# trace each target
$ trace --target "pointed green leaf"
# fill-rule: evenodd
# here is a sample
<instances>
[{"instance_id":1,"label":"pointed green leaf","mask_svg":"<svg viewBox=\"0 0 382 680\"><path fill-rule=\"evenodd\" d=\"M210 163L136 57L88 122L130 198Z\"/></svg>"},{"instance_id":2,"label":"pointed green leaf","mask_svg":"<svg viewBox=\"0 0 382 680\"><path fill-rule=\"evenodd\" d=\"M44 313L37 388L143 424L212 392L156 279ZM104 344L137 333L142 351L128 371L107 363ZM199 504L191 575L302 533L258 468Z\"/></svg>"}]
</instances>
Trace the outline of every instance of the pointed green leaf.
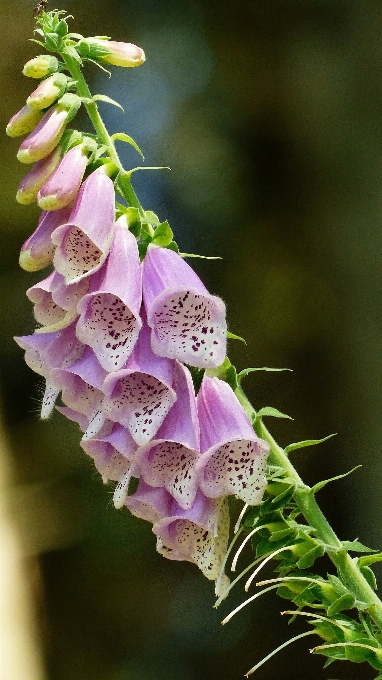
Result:
<instances>
[{"instance_id":1,"label":"pointed green leaf","mask_svg":"<svg viewBox=\"0 0 382 680\"><path fill-rule=\"evenodd\" d=\"M286 454L290 453L290 452L300 448L307 447L321 443L322 443L334 436L336 436L336 432L321 439L304 440L299 442L293 443L287 446L284 450Z\"/></svg>"},{"instance_id":2,"label":"pointed green leaf","mask_svg":"<svg viewBox=\"0 0 382 680\"><path fill-rule=\"evenodd\" d=\"M221 260L224 258L217 256L207 256L196 254L183 253L179 253L182 258L196 258L210 260Z\"/></svg>"},{"instance_id":3,"label":"pointed green leaf","mask_svg":"<svg viewBox=\"0 0 382 680\"><path fill-rule=\"evenodd\" d=\"M356 470L363 466L362 465L358 465L349 471L345 473L323 481L318 483L311 488L311 492L314 494L318 491L320 490L329 483L344 478L348 476Z\"/></svg>"},{"instance_id":4,"label":"pointed green leaf","mask_svg":"<svg viewBox=\"0 0 382 680\"><path fill-rule=\"evenodd\" d=\"M271 407L264 407L257 412L257 417L260 418L266 416L270 416L280 418L285 418L293 420L291 417L281 412L275 408Z\"/></svg>"},{"instance_id":5,"label":"pointed green leaf","mask_svg":"<svg viewBox=\"0 0 382 680\"><path fill-rule=\"evenodd\" d=\"M122 141L127 143L134 147L134 148L139 154L142 158L144 161L144 156L141 150L135 141L128 135L124 133L116 133L110 136L113 141ZM109 103L116 103L112 101L111 99ZM103 95L99 95L100 98Z\"/></svg>"},{"instance_id":6,"label":"pointed green leaf","mask_svg":"<svg viewBox=\"0 0 382 680\"><path fill-rule=\"evenodd\" d=\"M361 543L357 540L353 540L355 541L343 541L342 543L346 550L351 551L358 552L375 553L376 551L367 547Z\"/></svg>"},{"instance_id":7,"label":"pointed green leaf","mask_svg":"<svg viewBox=\"0 0 382 680\"><path fill-rule=\"evenodd\" d=\"M98 94L93 96L93 101L100 101L108 103L113 105L119 108L124 112L124 110L122 106L118 102L111 98L106 95L100 94Z\"/></svg>"},{"instance_id":8,"label":"pointed green leaf","mask_svg":"<svg viewBox=\"0 0 382 680\"><path fill-rule=\"evenodd\" d=\"M153 243L159 246L166 247L172 242L173 237L173 233L169 224L167 220L160 224L155 230L153 238Z\"/></svg>"},{"instance_id":9,"label":"pointed green leaf","mask_svg":"<svg viewBox=\"0 0 382 680\"><path fill-rule=\"evenodd\" d=\"M109 78L111 78L111 72L103 66L100 62L96 61L95 60L88 57L84 58L87 61L91 62L101 69L103 71L108 74Z\"/></svg>"},{"instance_id":10,"label":"pointed green leaf","mask_svg":"<svg viewBox=\"0 0 382 680\"><path fill-rule=\"evenodd\" d=\"M315 545L312 549L307 552L301 557L296 566L300 569L306 569L311 567L314 563L317 558L322 557L325 553L325 548L323 544L320 543Z\"/></svg>"},{"instance_id":11,"label":"pointed green leaf","mask_svg":"<svg viewBox=\"0 0 382 680\"><path fill-rule=\"evenodd\" d=\"M227 338L230 339L238 340L246 344L246 342L243 338L228 331L227 332Z\"/></svg>"},{"instance_id":12,"label":"pointed green leaf","mask_svg":"<svg viewBox=\"0 0 382 680\"><path fill-rule=\"evenodd\" d=\"M248 375L249 373L254 372L260 371L275 372L288 371L292 371L292 369L286 368L279 368L263 367L259 368L255 367L257 368L247 368L242 370L238 375L239 380L240 380Z\"/></svg>"},{"instance_id":13,"label":"pointed green leaf","mask_svg":"<svg viewBox=\"0 0 382 680\"><path fill-rule=\"evenodd\" d=\"M382 560L382 553L378 553L376 554L365 556L363 556L357 559L358 564L362 567L370 565L374 563L381 562Z\"/></svg>"},{"instance_id":14,"label":"pointed green leaf","mask_svg":"<svg viewBox=\"0 0 382 680\"><path fill-rule=\"evenodd\" d=\"M141 230L141 221L139 212L137 208L133 207L127 207L124 212L126 214L129 231L130 230L136 238L139 238Z\"/></svg>"},{"instance_id":15,"label":"pointed green leaf","mask_svg":"<svg viewBox=\"0 0 382 680\"><path fill-rule=\"evenodd\" d=\"M154 212L150 211L145 211L145 218L141 220L143 223L146 222L152 226L157 227L160 225L160 221L158 217Z\"/></svg>"}]
</instances>

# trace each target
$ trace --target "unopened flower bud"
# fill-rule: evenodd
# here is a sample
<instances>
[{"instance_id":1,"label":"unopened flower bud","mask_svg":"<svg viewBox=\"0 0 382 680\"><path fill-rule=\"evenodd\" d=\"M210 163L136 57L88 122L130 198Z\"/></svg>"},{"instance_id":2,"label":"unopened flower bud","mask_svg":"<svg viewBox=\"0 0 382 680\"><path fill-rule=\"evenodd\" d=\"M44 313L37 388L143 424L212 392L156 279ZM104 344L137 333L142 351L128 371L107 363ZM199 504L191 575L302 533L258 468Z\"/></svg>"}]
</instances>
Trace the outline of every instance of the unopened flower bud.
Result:
<instances>
[{"instance_id":1,"label":"unopened flower bud","mask_svg":"<svg viewBox=\"0 0 382 680\"><path fill-rule=\"evenodd\" d=\"M31 59L25 65L23 69L23 74L28 77L39 79L43 78L57 71L59 66L57 58L53 56L45 54L47 55L41 55Z\"/></svg>"},{"instance_id":2,"label":"unopened flower bud","mask_svg":"<svg viewBox=\"0 0 382 680\"><path fill-rule=\"evenodd\" d=\"M63 151L61 147L57 146L47 157L37 162L33 167L21 181L19 184L16 199L20 204L28 205L36 201L38 193L47 181L58 165L62 157Z\"/></svg>"},{"instance_id":3,"label":"unopened flower bud","mask_svg":"<svg viewBox=\"0 0 382 680\"><path fill-rule=\"evenodd\" d=\"M23 163L32 163L41 160L50 154L59 142L64 132L66 124L73 118L81 103L80 99L77 95L65 94L58 103L46 112L40 122L34 130L21 144L17 156L18 160Z\"/></svg>"},{"instance_id":4,"label":"unopened flower bud","mask_svg":"<svg viewBox=\"0 0 382 680\"><path fill-rule=\"evenodd\" d=\"M10 120L6 128L6 132L8 136L13 137L21 136L32 132L41 120L43 115L40 111L34 110L28 106L26 104L22 109L15 114Z\"/></svg>"},{"instance_id":5,"label":"unopened flower bud","mask_svg":"<svg viewBox=\"0 0 382 680\"><path fill-rule=\"evenodd\" d=\"M67 222L71 212L70 207L64 207L61 211L49 212L43 211L36 229L23 245L20 252L19 263L24 270L31 272L39 271L52 263L55 249L55 247L51 239L52 232L58 227Z\"/></svg>"},{"instance_id":6,"label":"unopened flower bud","mask_svg":"<svg viewBox=\"0 0 382 680\"><path fill-rule=\"evenodd\" d=\"M56 210L64 207L72 202L76 197L79 190L87 163L87 156L82 145L78 145L69 150L53 173L41 189L38 194L37 200L40 207L45 210Z\"/></svg>"},{"instance_id":7,"label":"unopened flower bud","mask_svg":"<svg viewBox=\"0 0 382 680\"><path fill-rule=\"evenodd\" d=\"M61 73L57 73L42 81L35 91L27 98L27 104L30 108L40 110L47 108L53 104L56 100L64 94L67 84L67 77Z\"/></svg>"},{"instance_id":8,"label":"unopened flower bud","mask_svg":"<svg viewBox=\"0 0 382 680\"><path fill-rule=\"evenodd\" d=\"M145 55L143 50L135 45L130 43L111 41L98 38L89 38L80 42L77 48L79 52L82 56L113 65L124 67L133 67L141 65L145 60Z\"/></svg>"}]
</instances>

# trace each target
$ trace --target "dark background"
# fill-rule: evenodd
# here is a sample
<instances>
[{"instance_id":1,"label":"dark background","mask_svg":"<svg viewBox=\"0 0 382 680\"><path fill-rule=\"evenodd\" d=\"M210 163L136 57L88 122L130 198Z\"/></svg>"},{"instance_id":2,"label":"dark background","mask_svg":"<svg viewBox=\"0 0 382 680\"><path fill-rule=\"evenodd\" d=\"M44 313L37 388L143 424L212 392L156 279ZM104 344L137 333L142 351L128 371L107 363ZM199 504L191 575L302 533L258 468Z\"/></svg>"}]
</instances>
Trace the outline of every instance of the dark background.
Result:
<instances>
[{"instance_id":1,"label":"dark background","mask_svg":"<svg viewBox=\"0 0 382 680\"><path fill-rule=\"evenodd\" d=\"M281 444L338 433L330 442L292 454L307 484L342 473L362 462L362 469L321 491L319 501L340 537L381 549L382 335L382 5L381 1L298 0L114 0L68 1L64 8L75 15L71 30L87 35L107 35L142 46L148 61L139 69L113 69L112 79L90 64L86 70L93 93L103 92L121 101L126 115L106 104L99 105L111 132L126 131L144 150L147 165L170 165L171 171L136 173L133 180L144 207L169 220L182 251L221 256L223 261L191 261L209 289L227 302L230 331L246 338L247 344L231 341L230 356L239 369L249 366L290 367L294 373L257 374L247 378L246 388L256 407L271 405L292 416L294 421L267 421ZM16 161L18 141L0 137L1 168L0 331L1 402L16 473L13 497L38 612L39 632L45 654L48 680L236 680L277 645L305 629L303 620L290 626L278 613L287 605L271 593L247 608L223 629L219 621L245 596L241 584L219 610L213 610L213 589L193 565L166 561L155 553L155 540L149 525L111 507L112 487L105 487L78 444L78 429L56 413L49 424L38 421L41 384L27 367L11 336L30 333L34 327L32 311L24 290L46 274L28 274L18 269L18 249L37 224L38 210L15 203L16 186L27 169ZM32 43L34 1L27 0L1 1L1 83L3 128L37 83L20 75L23 64L41 50ZM256 679L369 680L377 675L369 667L338 663L323 671L323 658L308 653L316 638L306 638L282 652L255 674ZM142 163L132 148L121 148L127 169ZM240 559L243 568L249 561L250 553Z\"/></svg>"}]
</instances>

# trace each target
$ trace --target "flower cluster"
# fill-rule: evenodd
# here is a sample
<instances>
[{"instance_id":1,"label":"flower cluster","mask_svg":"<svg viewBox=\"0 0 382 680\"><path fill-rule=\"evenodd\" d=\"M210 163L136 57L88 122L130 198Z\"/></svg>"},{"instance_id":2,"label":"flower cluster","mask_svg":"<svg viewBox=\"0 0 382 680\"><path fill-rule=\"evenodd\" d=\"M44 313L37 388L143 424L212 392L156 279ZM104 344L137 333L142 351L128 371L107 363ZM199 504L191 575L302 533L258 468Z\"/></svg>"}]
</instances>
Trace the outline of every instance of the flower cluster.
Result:
<instances>
[{"instance_id":1,"label":"flower cluster","mask_svg":"<svg viewBox=\"0 0 382 680\"><path fill-rule=\"evenodd\" d=\"M218 580L226 550L229 530L228 495L234 495L251 506L260 503L266 485L265 468L270 446L258 437L230 385L212 374L225 361L227 333L224 302L209 293L200 279L177 251L151 242L140 253L137 239L130 228L126 211L116 219L114 185L105 164L94 166L89 160L89 148L81 135L69 132L71 143L61 144L67 122L75 113L78 95L63 92L70 80L61 73L51 73L52 63L39 57L47 76L8 125L10 135L30 133L20 146L18 157L23 162L36 162L19 187L17 198L22 203L37 201L43 210L37 228L21 248L20 265L31 272L50 266L50 274L27 291L39 327L33 334L15 339L24 350L26 363L46 381L40 417L50 416L60 393L63 405L55 407L66 417L77 422L82 430L81 447L93 460L104 481L115 481L114 504L118 509L125 506L135 515L152 523L158 551L169 559L192 561L209 579ZM196 397L190 367L203 369L204 375ZM129 482L136 478L134 493Z\"/></svg>"}]
</instances>

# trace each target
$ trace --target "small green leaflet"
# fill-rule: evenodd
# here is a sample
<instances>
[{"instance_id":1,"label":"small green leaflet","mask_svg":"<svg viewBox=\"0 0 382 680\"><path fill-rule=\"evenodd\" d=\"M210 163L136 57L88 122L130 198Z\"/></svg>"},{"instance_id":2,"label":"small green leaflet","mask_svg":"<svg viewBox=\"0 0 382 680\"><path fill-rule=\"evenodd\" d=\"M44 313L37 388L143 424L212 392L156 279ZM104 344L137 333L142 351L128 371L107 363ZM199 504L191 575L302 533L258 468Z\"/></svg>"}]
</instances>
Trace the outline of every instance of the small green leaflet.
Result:
<instances>
[{"instance_id":1,"label":"small green leaflet","mask_svg":"<svg viewBox=\"0 0 382 680\"><path fill-rule=\"evenodd\" d=\"M352 473L356 470L362 467L362 465L358 465L353 468L349 471L345 473L326 480L324 480L318 483L311 488L311 492L314 494L318 491L320 490L329 483L346 477Z\"/></svg>"},{"instance_id":2,"label":"small green leaflet","mask_svg":"<svg viewBox=\"0 0 382 680\"><path fill-rule=\"evenodd\" d=\"M116 133L110 136L113 141L122 141L132 145L142 158L144 161L144 156L141 150L137 144L131 137L124 133Z\"/></svg>"},{"instance_id":3,"label":"small green leaflet","mask_svg":"<svg viewBox=\"0 0 382 680\"><path fill-rule=\"evenodd\" d=\"M246 344L246 342L243 338L228 331L227 332L227 338L230 339L238 340Z\"/></svg>"},{"instance_id":4,"label":"small green leaflet","mask_svg":"<svg viewBox=\"0 0 382 680\"><path fill-rule=\"evenodd\" d=\"M336 436L336 432L332 434L327 436L321 439L304 440L299 442L293 443L287 446L284 450L286 454L297 449L314 445L324 442L331 438L331 437Z\"/></svg>"},{"instance_id":5,"label":"small green leaflet","mask_svg":"<svg viewBox=\"0 0 382 680\"><path fill-rule=\"evenodd\" d=\"M343 546L349 551L368 553L373 552L375 553L376 551L372 549L367 547L361 543L356 539L357 540L351 541L342 541Z\"/></svg>"},{"instance_id":6,"label":"small green leaflet","mask_svg":"<svg viewBox=\"0 0 382 680\"><path fill-rule=\"evenodd\" d=\"M280 418L284 418L294 420L290 416L285 414L281 412L275 408L271 407L264 407L258 411L256 415L257 418L260 418L264 416L270 416Z\"/></svg>"},{"instance_id":7,"label":"small green leaflet","mask_svg":"<svg viewBox=\"0 0 382 680\"><path fill-rule=\"evenodd\" d=\"M102 101L113 105L119 108L124 112L123 108L118 102L111 98L106 95L98 94L93 96L93 101Z\"/></svg>"},{"instance_id":8,"label":"small green leaflet","mask_svg":"<svg viewBox=\"0 0 382 680\"><path fill-rule=\"evenodd\" d=\"M262 367L256 368L250 368L244 369L240 372L239 372L237 376L239 380L240 380L245 377L250 373L252 372L263 371L273 372L288 371L292 371L292 369L286 368L278 368Z\"/></svg>"}]
</instances>

